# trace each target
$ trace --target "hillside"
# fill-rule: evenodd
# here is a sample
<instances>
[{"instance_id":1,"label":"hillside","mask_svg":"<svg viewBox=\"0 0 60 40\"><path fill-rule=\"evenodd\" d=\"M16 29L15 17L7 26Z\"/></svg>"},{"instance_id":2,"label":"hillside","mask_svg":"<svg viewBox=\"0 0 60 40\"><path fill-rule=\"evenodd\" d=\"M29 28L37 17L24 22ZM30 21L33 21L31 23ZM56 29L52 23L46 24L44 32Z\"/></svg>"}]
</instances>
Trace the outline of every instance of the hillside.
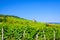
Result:
<instances>
[{"instance_id":1,"label":"hillside","mask_svg":"<svg viewBox=\"0 0 60 40\"><path fill-rule=\"evenodd\" d=\"M23 40L24 39L24 40L35 40L37 34L38 34L38 40L43 40L44 39L44 33L47 40L52 40L54 38L54 30L56 32L56 40L59 40L60 39L60 24L48 24L49 23L37 22L38 21L28 20L28 19L21 18L16 16L10 16L10 15L0 15L0 31L1 31L0 33L0 40L2 35L1 33L2 32L2 26L4 30L4 40ZM44 31L45 33L42 32ZM24 33L25 33L25 34ZM23 34L24 34L24 35ZM42 35L42 36L41 36Z\"/></svg>"},{"instance_id":2,"label":"hillside","mask_svg":"<svg viewBox=\"0 0 60 40\"><path fill-rule=\"evenodd\" d=\"M43 25L46 26L44 24L46 23L36 22L32 21L34 20L29 20L22 18L20 18L16 16L4 15L0 15L0 23L4 24L2 23L9 24L14 24L18 26L19 25L27 25L37 27L38 26L39 27Z\"/></svg>"}]
</instances>

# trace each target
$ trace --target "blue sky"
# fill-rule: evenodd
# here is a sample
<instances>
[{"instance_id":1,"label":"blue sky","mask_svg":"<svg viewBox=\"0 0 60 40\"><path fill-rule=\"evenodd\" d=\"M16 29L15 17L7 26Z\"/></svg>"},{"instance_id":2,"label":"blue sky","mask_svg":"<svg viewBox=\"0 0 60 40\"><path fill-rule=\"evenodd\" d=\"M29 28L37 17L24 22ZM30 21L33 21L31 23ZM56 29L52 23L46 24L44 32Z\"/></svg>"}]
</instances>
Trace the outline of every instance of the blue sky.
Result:
<instances>
[{"instance_id":1,"label":"blue sky","mask_svg":"<svg viewBox=\"0 0 60 40\"><path fill-rule=\"evenodd\" d=\"M38 21L45 22L60 22L60 0L0 0L0 14L10 15L14 15L22 18L30 19L30 20L34 19Z\"/></svg>"}]
</instances>

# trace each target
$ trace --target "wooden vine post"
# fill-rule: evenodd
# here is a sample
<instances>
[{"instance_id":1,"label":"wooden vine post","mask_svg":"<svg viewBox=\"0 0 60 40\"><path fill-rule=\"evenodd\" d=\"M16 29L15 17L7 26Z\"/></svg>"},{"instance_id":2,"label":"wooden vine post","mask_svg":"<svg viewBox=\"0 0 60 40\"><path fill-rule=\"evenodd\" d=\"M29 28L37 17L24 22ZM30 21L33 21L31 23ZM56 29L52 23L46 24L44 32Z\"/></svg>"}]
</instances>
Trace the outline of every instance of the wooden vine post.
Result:
<instances>
[{"instance_id":1,"label":"wooden vine post","mask_svg":"<svg viewBox=\"0 0 60 40\"><path fill-rule=\"evenodd\" d=\"M38 40L38 32L36 35L36 40Z\"/></svg>"},{"instance_id":2,"label":"wooden vine post","mask_svg":"<svg viewBox=\"0 0 60 40\"><path fill-rule=\"evenodd\" d=\"M4 31L2 26L2 40L4 40Z\"/></svg>"},{"instance_id":3,"label":"wooden vine post","mask_svg":"<svg viewBox=\"0 0 60 40\"><path fill-rule=\"evenodd\" d=\"M24 29L23 36L23 40L25 40L25 31Z\"/></svg>"},{"instance_id":4,"label":"wooden vine post","mask_svg":"<svg viewBox=\"0 0 60 40\"><path fill-rule=\"evenodd\" d=\"M54 32L54 40L55 40L55 30Z\"/></svg>"},{"instance_id":5,"label":"wooden vine post","mask_svg":"<svg viewBox=\"0 0 60 40\"><path fill-rule=\"evenodd\" d=\"M44 40L46 40L45 33L43 29Z\"/></svg>"}]
</instances>

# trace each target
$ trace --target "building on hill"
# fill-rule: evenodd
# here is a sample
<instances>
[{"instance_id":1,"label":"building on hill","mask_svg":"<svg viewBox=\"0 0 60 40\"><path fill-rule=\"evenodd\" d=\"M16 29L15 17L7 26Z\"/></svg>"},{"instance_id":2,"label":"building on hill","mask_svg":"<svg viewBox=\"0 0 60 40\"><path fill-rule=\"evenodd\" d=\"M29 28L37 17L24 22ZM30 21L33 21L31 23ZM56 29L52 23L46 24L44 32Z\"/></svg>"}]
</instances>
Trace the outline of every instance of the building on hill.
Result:
<instances>
[{"instance_id":1,"label":"building on hill","mask_svg":"<svg viewBox=\"0 0 60 40\"><path fill-rule=\"evenodd\" d=\"M36 22L35 18L34 17L32 21L35 22Z\"/></svg>"}]
</instances>

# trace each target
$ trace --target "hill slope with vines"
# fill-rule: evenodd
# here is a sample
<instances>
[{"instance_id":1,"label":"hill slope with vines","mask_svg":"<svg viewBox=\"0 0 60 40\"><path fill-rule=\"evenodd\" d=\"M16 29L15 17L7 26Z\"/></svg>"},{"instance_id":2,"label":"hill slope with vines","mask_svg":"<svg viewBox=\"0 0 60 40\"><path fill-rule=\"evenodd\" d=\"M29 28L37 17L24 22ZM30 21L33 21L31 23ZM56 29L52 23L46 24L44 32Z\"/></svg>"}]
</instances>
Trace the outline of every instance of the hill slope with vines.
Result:
<instances>
[{"instance_id":1,"label":"hill slope with vines","mask_svg":"<svg viewBox=\"0 0 60 40\"><path fill-rule=\"evenodd\" d=\"M60 38L60 24L51 24L40 22L35 21L22 18L16 16L4 15L0 15L0 32L1 30L0 35L0 40L1 40L2 34L2 27L4 30L4 40L24 40L22 39L27 40L35 40L37 33L38 35L38 40L44 40L44 34L45 34L46 39L49 40L53 40L54 38L54 30L56 33L55 32L56 36L56 38L55 36L56 40L59 40ZM44 33L43 32L44 30ZM24 33L25 33L25 34L24 35Z\"/></svg>"}]
</instances>

